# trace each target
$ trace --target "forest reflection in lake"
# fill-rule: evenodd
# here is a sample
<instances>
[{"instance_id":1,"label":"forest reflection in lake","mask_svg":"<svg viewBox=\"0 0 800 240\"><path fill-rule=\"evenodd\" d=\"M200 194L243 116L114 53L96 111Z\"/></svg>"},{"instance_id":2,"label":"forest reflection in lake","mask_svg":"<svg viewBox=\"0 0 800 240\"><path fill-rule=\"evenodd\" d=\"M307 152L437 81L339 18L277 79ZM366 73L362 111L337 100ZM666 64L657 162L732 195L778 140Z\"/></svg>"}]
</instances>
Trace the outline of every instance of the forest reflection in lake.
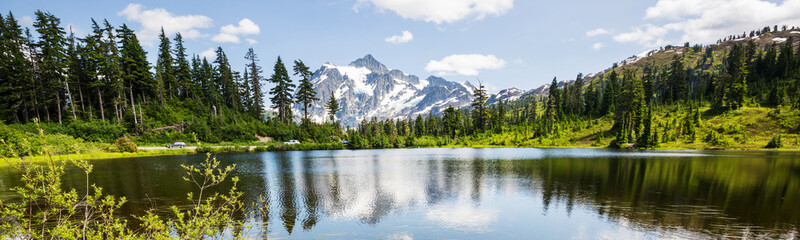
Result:
<instances>
[{"instance_id":1,"label":"forest reflection in lake","mask_svg":"<svg viewBox=\"0 0 800 240\"><path fill-rule=\"evenodd\" d=\"M270 206L268 216L258 216L247 224L268 229L270 237L350 239L355 238L420 238L547 239L598 238L623 239L672 238L735 238L742 237L797 238L800 222L800 153L753 152L653 151L617 151L602 149L457 148L453 149L412 149L274 152L216 155L225 164L237 164L235 175L241 178L240 186L245 202L257 202L262 194ZM123 206L122 215L141 214L152 207L165 214L169 205L187 205L186 193L193 190L192 185L181 180L182 164L197 164L205 158L202 154L93 161L95 168L91 181L104 188L107 193L128 198L130 202ZM18 176L10 168L0 169L0 198L14 198L10 188L18 184ZM67 187L82 189L83 174L72 169L65 180ZM246 212L236 217L246 219L253 214Z\"/></svg>"}]
</instances>

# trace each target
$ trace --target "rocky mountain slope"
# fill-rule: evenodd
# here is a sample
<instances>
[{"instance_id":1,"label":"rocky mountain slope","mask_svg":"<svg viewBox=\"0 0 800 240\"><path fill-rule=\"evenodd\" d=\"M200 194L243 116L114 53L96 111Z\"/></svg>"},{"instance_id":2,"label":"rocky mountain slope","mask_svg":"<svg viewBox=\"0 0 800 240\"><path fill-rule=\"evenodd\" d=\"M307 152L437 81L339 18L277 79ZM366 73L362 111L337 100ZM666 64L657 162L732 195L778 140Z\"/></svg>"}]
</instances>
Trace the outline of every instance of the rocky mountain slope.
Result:
<instances>
[{"instance_id":1,"label":"rocky mountain slope","mask_svg":"<svg viewBox=\"0 0 800 240\"><path fill-rule=\"evenodd\" d=\"M309 110L312 120L316 122L326 121L327 111L324 106L333 93L339 102L341 110L337 115L337 119L345 126L355 126L363 119L369 119L374 117L380 119L407 117L431 113L438 114L447 107L451 105L457 108L469 105L472 100L472 85L468 83L457 83L439 77L431 76L425 79L404 73L399 70L388 68L369 54L364 57L356 60L345 66L340 66L333 63L325 63L314 73L312 80L319 99ZM296 116L301 116L303 107L296 103L293 107Z\"/></svg>"}]
</instances>

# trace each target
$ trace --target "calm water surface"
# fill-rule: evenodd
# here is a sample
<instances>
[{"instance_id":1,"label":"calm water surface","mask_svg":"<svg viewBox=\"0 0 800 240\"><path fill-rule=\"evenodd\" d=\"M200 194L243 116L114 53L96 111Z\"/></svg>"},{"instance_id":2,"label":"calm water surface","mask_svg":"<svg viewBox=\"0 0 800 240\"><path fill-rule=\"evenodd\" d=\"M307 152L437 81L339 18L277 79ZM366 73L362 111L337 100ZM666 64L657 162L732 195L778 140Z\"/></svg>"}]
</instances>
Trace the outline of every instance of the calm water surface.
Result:
<instances>
[{"instance_id":1,"label":"calm water surface","mask_svg":"<svg viewBox=\"0 0 800 240\"><path fill-rule=\"evenodd\" d=\"M797 239L800 226L800 153L750 152L656 151L624 152L601 149L543 149L507 148L478 149L462 148L458 149L426 149L310 151L230 154L216 155L225 164L237 164L235 175L240 177L245 202L256 202L262 194L270 205L268 216L259 216L247 223L256 228L266 226L270 238L325 239L549 239L768 238ZM131 201L122 208L122 215L141 214L153 207L165 213L167 205L186 205L186 193L193 190L194 186L181 180L182 164L196 164L205 159L203 155L149 157L96 161L91 181L104 188L106 193L126 197ZM18 184L18 175L8 168L0 169L0 198L14 198L10 188ZM74 169L68 172L67 187L83 188L83 175ZM247 218L252 215L246 213L236 218Z\"/></svg>"}]
</instances>

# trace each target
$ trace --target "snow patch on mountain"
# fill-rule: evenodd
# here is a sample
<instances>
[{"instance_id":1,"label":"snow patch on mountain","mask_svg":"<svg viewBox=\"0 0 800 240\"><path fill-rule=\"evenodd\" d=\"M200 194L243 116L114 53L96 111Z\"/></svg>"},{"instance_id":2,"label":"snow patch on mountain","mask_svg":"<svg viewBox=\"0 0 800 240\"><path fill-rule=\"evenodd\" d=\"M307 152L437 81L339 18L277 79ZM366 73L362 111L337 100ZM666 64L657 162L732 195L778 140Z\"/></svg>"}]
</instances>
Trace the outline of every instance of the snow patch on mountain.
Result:
<instances>
[{"instance_id":1,"label":"snow patch on mountain","mask_svg":"<svg viewBox=\"0 0 800 240\"><path fill-rule=\"evenodd\" d=\"M376 60L370 54L356 60L345 66L340 66L329 62L324 64L315 72L312 78L319 101L314 102L309 109L310 118L314 121L321 122L327 120L327 110L323 107L330 98L331 92L334 93L341 109L336 116L344 126L355 126L363 119L375 118L379 119L412 117L418 114L440 114L447 106L462 107L469 105L472 100L472 85L468 83L459 83L448 81L442 78L432 76L426 79L422 79L395 69L391 69ZM301 104L294 104L293 109L298 119L302 113L302 108Z\"/></svg>"}]
</instances>

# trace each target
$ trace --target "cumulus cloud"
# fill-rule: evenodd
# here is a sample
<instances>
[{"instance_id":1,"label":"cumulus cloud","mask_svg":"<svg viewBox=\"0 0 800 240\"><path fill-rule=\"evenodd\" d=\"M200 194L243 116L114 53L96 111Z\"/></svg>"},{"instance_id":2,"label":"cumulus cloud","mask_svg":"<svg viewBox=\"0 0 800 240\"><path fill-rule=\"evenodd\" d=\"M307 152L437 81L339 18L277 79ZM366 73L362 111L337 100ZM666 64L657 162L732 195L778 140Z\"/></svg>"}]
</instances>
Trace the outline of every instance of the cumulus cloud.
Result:
<instances>
[{"instance_id":1,"label":"cumulus cloud","mask_svg":"<svg viewBox=\"0 0 800 240\"><path fill-rule=\"evenodd\" d=\"M476 207L471 204L465 204L461 203L454 206L436 206L434 207L426 213L426 219L451 229L472 231L477 232L482 232L490 229L486 226L488 226L497 220L498 216L498 212L497 209L482 207Z\"/></svg>"},{"instance_id":2,"label":"cumulus cloud","mask_svg":"<svg viewBox=\"0 0 800 240\"><path fill-rule=\"evenodd\" d=\"M246 41L249 43L247 44L254 45L258 43L258 41L256 40L251 38L247 38Z\"/></svg>"},{"instance_id":3,"label":"cumulus cloud","mask_svg":"<svg viewBox=\"0 0 800 240\"><path fill-rule=\"evenodd\" d=\"M683 42L689 42L708 43L731 34L737 34L774 25L787 25L791 26L800 22L800 0L784 0L779 2L764 0L708 0L704 1L688 0L659 0L656 4L646 10L644 20L661 23L657 25L650 23L632 28L631 31L615 35L614 40L621 43L633 42L649 47L671 43L679 44Z\"/></svg>"},{"instance_id":4,"label":"cumulus cloud","mask_svg":"<svg viewBox=\"0 0 800 240\"><path fill-rule=\"evenodd\" d=\"M200 15L188 15L176 16L162 8L158 8L147 10L140 4L131 3L124 9L117 14L123 16L129 21L137 22L141 24L141 28L136 31L137 36L143 45L152 46L157 39L162 27L167 35L172 35L179 32L184 38L193 39L206 36L205 34L201 33L199 29L208 28L212 26L212 19L206 16Z\"/></svg>"},{"instance_id":5,"label":"cumulus cloud","mask_svg":"<svg viewBox=\"0 0 800 240\"><path fill-rule=\"evenodd\" d=\"M433 72L438 75L450 75L455 74L469 76L474 76L479 74L479 70L485 69L494 70L504 68L506 64L506 61L493 55L469 54L454 54L446 57L439 61L432 60L426 65L425 70L429 72Z\"/></svg>"},{"instance_id":6,"label":"cumulus cloud","mask_svg":"<svg viewBox=\"0 0 800 240\"><path fill-rule=\"evenodd\" d=\"M599 50L603 48L604 46L604 44L599 42L597 43L596 43L592 45L592 49L597 50Z\"/></svg>"},{"instance_id":7,"label":"cumulus cloud","mask_svg":"<svg viewBox=\"0 0 800 240\"><path fill-rule=\"evenodd\" d=\"M19 19L19 23L23 26L27 26L32 27L34 22L34 20L31 16L25 15Z\"/></svg>"},{"instance_id":8,"label":"cumulus cloud","mask_svg":"<svg viewBox=\"0 0 800 240\"><path fill-rule=\"evenodd\" d=\"M238 25L233 25L231 24L220 27L220 33L212 38L212 41L218 42L229 43L238 43L240 40L238 35L243 35L260 34L260 27L248 18L244 18L238 22Z\"/></svg>"},{"instance_id":9,"label":"cumulus cloud","mask_svg":"<svg viewBox=\"0 0 800 240\"><path fill-rule=\"evenodd\" d=\"M663 45L667 42L664 38L665 38L668 32L668 29L661 27L648 24L642 27L634 27L633 31L619 34L612 37L614 40L621 43L628 43L633 42L641 45L647 47L653 47Z\"/></svg>"},{"instance_id":10,"label":"cumulus cloud","mask_svg":"<svg viewBox=\"0 0 800 240\"><path fill-rule=\"evenodd\" d=\"M206 50L201 52L199 55L202 58L206 58L211 61L212 60L216 58L216 53L214 48L212 47L210 47Z\"/></svg>"},{"instance_id":11,"label":"cumulus cloud","mask_svg":"<svg viewBox=\"0 0 800 240\"><path fill-rule=\"evenodd\" d=\"M479 20L488 15L503 15L512 8L514 0L359 0L352 8L357 12L360 8L372 5L380 12L388 10L394 12L403 18L417 20L439 24L444 22L449 23L457 22L466 18L473 18Z\"/></svg>"},{"instance_id":12,"label":"cumulus cloud","mask_svg":"<svg viewBox=\"0 0 800 240\"><path fill-rule=\"evenodd\" d=\"M586 32L586 36L591 37L607 34L611 33L607 30L602 28L597 28L599 29L596 29Z\"/></svg>"},{"instance_id":13,"label":"cumulus cloud","mask_svg":"<svg viewBox=\"0 0 800 240\"><path fill-rule=\"evenodd\" d=\"M389 43L398 44L406 43L412 40L413 40L413 34L409 31L402 31L402 35L395 35L385 38L385 41Z\"/></svg>"}]
</instances>

